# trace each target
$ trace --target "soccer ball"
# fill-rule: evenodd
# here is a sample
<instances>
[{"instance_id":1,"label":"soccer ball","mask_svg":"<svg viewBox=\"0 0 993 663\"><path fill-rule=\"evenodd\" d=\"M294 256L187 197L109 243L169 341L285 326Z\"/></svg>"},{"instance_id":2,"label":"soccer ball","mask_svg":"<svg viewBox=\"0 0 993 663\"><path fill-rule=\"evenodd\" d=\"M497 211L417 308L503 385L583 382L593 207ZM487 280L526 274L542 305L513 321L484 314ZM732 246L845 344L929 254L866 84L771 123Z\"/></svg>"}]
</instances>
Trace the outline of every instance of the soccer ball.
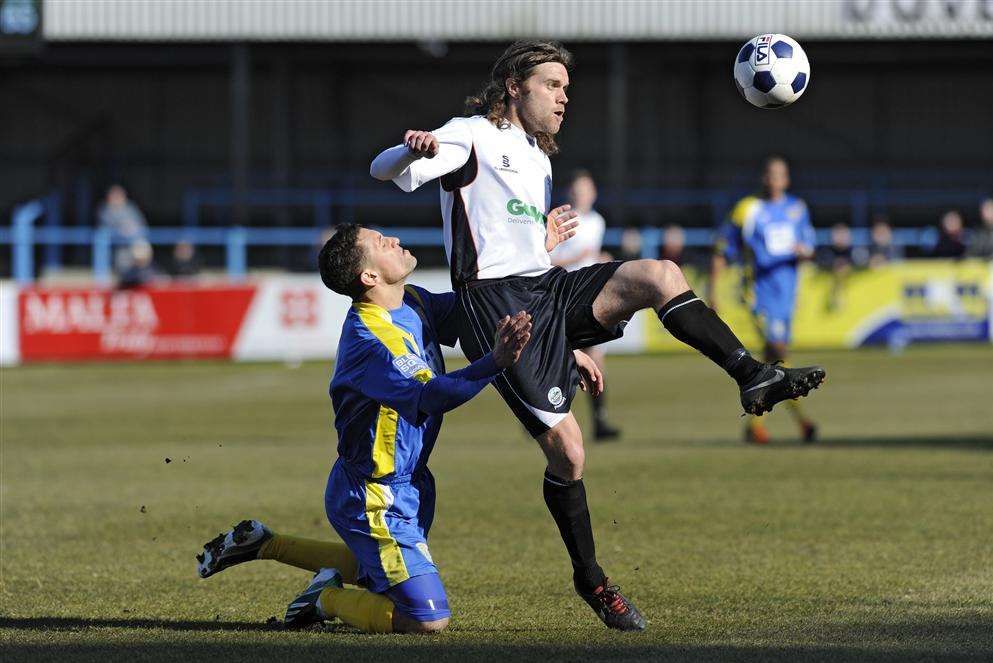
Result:
<instances>
[{"instance_id":1,"label":"soccer ball","mask_svg":"<svg viewBox=\"0 0 993 663\"><path fill-rule=\"evenodd\" d=\"M777 34L764 34L751 39L744 44L737 54L733 67L733 75L737 89L748 102L759 108L778 108L794 103L808 87L810 79L810 67L806 54L797 42L788 36Z\"/></svg>"}]
</instances>

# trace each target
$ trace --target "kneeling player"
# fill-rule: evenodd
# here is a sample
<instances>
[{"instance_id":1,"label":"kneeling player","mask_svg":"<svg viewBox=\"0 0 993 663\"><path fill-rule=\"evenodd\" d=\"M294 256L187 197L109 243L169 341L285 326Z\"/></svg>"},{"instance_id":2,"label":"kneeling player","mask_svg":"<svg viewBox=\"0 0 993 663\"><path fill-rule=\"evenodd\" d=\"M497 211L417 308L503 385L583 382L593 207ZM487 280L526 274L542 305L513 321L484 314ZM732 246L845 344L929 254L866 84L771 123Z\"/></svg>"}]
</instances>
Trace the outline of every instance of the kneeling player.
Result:
<instances>
[{"instance_id":1,"label":"kneeling player","mask_svg":"<svg viewBox=\"0 0 993 663\"><path fill-rule=\"evenodd\" d=\"M335 617L366 632L434 632L446 628L450 615L445 591L428 549L427 536L434 516L435 484L426 464L442 424L442 414L468 401L504 369L515 363L531 335L531 317L523 311L501 321L493 351L461 370L446 375L439 344L455 345L454 293L436 295L405 283L417 260L394 239L365 228L345 226L326 243L318 258L322 279L330 289L353 298L339 344L337 362L330 389L339 441L337 459L328 480L324 501L328 519L344 543L318 541L275 534L258 521L245 521L206 544L199 558L199 575L205 578L232 565L254 559L272 559L317 572L308 587L287 609L285 623L296 628ZM602 378L589 357L579 356L580 368L591 389L602 389ZM345 588L345 582L364 588Z\"/></svg>"}]
</instances>

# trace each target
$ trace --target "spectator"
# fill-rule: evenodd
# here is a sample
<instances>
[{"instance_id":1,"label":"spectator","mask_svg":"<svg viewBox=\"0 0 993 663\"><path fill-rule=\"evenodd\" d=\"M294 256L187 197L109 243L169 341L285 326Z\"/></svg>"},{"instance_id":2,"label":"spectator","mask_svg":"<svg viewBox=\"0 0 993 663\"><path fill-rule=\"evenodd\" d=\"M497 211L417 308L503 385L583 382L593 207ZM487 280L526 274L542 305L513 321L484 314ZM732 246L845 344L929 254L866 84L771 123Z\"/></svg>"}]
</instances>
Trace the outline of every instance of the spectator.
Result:
<instances>
[{"instance_id":1,"label":"spectator","mask_svg":"<svg viewBox=\"0 0 993 663\"><path fill-rule=\"evenodd\" d=\"M893 242L892 230L885 216L880 215L874 218L871 228L870 243L868 251L868 266L873 269L898 260L902 259L902 252Z\"/></svg>"},{"instance_id":2,"label":"spectator","mask_svg":"<svg viewBox=\"0 0 993 663\"><path fill-rule=\"evenodd\" d=\"M640 231L636 228L632 227L628 227L623 232L621 236L620 249L620 260L631 260L641 258L642 246L642 239Z\"/></svg>"},{"instance_id":3,"label":"spectator","mask_svg":"<svg viewBox=\"0 0 993 663\"><path fill-rule=\"evenodd\" d=\"M848 226L844 224L836 224L831 228L830 245L821 252L820 265L833 274L832 284L825 305L827 312L834 312L842 307L847 279L854 265L854 255L851 232Z\"/></svg>"},{"instance_id":4,"label":"spectator","mask_svg":"<svg viewBox=\"0 0 993 663\"><path fill-rule=\"evenodd\" d=\"M680 266L684 264L685 238L685 233L679 225L671 224L665 228L663 235L663 241L658 258L664 260L669 260Z\"/></svg>"},{"instance_id":5,"label":"spectator","mask_svg":"<svg viewBox=\"0 0 993 663\"><path fill-rule=\"evenodd\" d=\"M965 255L966 249L964 238L964 226L962 216L958 211L951 210L942 215L939 237L932 254L935 257L960 259Z\"/></svg>"},{"instance_id":6,"label":"spectator","mask_svg":"<svg viewBox=\"0 0 993 663\"><path fill-rule=\"evenodd\" d=\"M146 240L137 240L130 245L130 252L129 265L121 274L118 285L118 289L129 289L142 287L157 279L159 274L153 263L153 248Z\"/></svg>"},{"instance_id":7,"label":"spectator","mask_svg":"<svg viewBox=\"0 0 993 663\"><path fill-rule=\"evenodd\" d=\"M974 233L969 245L968 254L969 256L989 259L993 259L993 198L986 198L981 203L979 208L981 225Z\"/></svg>"},{"instance_id":8,"label":"spectator","mask_svg":"<svg viewBox=\"0 0 993 663\"><path fill-rule=\"evenodd\" d=\"M201 267L199 258L192 243L183 239L174 246L172 256L172 260L169 266L169 275L178 279L184 279L196 277L199 274Z\"/></svg>"},{"instance_id":9,"label":"spectator","mask_svg":"<svg viewBox=\"0 0 993 663\"><path fill-rule=\"evenodd\" d=\"M108 189L103 203L99 209L97 214L100 227L110 229L112 236L112 242L118 247L115 253L115 264L118 272L123 272L128 266L132 254L131 245L138 241L144 241L147 237L147 223L142 213L138 208L128 197L126 190L119 184L114 184Z\"/></svg>"},{"instance_id":10,"label":"spectator","mask_svg":"<svg viewBox=\"0 0 993 663\"><path fill-rule=\"evenodd\" d=\"M830 245L821 251L820 263L823 268L837 274L846 272L851 269L854 263L851 231L847 225L838 223L831 227Z\"/></svg>"},{"instance_id":11,"label":"spectator","mask_svg":"<svg viewBox=\"0 0 993 663\"><path fill-rule=\"evenodd\" d=\"M663 240L659 252L659 259L672 261L685 270L691 268L700 272L704 272L708 270L709 252L703 252L698 249L687 248L685 238L685 232L682 227L677 224L670 224L663 230Z\"/></svg>"}]
</instances>

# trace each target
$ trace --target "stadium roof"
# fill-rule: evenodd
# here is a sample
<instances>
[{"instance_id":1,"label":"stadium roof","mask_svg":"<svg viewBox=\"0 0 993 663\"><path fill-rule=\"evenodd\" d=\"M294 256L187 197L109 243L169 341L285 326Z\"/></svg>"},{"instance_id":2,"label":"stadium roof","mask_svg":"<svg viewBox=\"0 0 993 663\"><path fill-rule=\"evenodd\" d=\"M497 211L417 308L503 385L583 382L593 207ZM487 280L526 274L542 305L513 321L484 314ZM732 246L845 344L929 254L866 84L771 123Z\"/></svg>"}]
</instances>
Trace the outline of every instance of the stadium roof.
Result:
<instances>
[{"instance_id":1,"label":"stadium roof","mask_svg":"<svg viewBox=\"0 0 993 663\"><path fill-rule=\"evenodd\" d=\"M676 40L743 39L766 32L786 33L799 38L981 38L993 36L993 2L985 0L542 0L263 0L43 0L43 36L48 41L460 41L544 36L572 40ZM4 4L36 4L39 0L0 0Z\"/></svg>"}]
</instances>

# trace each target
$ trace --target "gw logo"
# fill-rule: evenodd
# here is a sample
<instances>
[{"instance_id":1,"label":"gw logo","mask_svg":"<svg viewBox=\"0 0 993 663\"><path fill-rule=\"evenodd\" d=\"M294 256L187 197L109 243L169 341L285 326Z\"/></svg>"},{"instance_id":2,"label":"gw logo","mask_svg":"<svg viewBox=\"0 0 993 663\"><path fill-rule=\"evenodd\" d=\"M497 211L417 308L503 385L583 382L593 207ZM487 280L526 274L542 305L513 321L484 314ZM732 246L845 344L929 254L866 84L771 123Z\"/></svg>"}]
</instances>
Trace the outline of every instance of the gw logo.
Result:
<instances>
[{"instance_id":1,"label":"gw logo","mask_svg":"<svg viewBox=\"0 0 993 663\"><path fill-rule=\"evenodd\" d=\"M517 216L527 216L531 222L542 224L546 223L546 218L544 214L537 209L534 205L527 205L521 201L515 198L508 201L507 206L507 211L511 214Z\"/></svg>"}]
</instances>

